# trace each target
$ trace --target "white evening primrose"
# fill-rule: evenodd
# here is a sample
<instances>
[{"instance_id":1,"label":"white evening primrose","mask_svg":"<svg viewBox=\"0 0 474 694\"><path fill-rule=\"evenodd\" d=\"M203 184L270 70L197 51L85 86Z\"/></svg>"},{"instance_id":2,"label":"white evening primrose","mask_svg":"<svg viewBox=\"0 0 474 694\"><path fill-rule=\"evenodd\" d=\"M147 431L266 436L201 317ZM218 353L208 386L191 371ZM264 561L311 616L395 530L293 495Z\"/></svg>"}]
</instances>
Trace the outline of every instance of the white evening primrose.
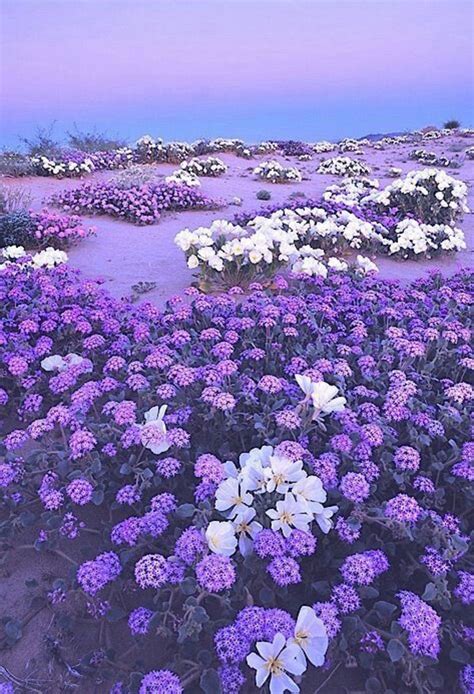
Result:
<instances>
[{"instance_id":1,"label":"white evening primrose","mask_svg":"<svg viewBox=\"0 0 474 694\"><path fill-rule=\"evenodd\" d=\"M295 461L282 456L274 455L270 459L270 466L264 470L267 481L266 488L267 492L272 492L276 491L281 494L285 494L295 482L307 476L303 468L303 464L301 460Z\"/></svg>"},{"instance_id":2,"label":"white evening primrose","mask_svg":"<svg viewBox=\"0 0 474 694\"><path fill-rule=\"evenodd\" d=\"M314 387L311 396L313 405L315 412L313 418L324 416L333 412L337 412L341 411L345 408L346 400L343 396L338 396L338 388L323 381L321 381L314 384Z\"/></svg>"},{"instance_id":3,"label":"white evening primrose","mask_svg":"<svg viewBox=\"0 0 474 694\"><path fill-rule=\"evenodd\" d=\"M302 606L298 615L295 627L294 637L288 640L288 643L296 645L300 650L300 657L303 662L307 659L316 667L323 665L325 659L324 657L328 647L328 638L325 626L321 619L317 617L314 609L308 606Z\"/></svg>"},{"instance_id":4,"label":"white evening primrose","mask_svg":"<svg viewBox=\"0 0 474 694\"><path fill-rule=\"evenodd\" d=\"M234 527L230 521L218 522L220 521L211 521L206 530L205 535L209 549L216 554L231 557L234 553L237 546L237 540L235 536Z\"/></svg>"},{"instance_id":5,"label":"white evening primrose","mask_svg":"<svg viewBox=\"0 0 474 694\"><path fill-rule=\"evenodd\" d=\"M306 665L299 656L299 648L294 644L287 645L285 637L282 633L277 633L272 642L257 642L256 647L257 653L251 653L246 660L249 667L256 670L256 678L255 683L259 690L270 676L269 690L271 694L282 694L287 691L297 693L301 690L288 674L301 675L306 669Z\"/></svg>"},{"instance_id":6,"label":"white evening primrose","mask_svg":"<svg viewBox=\"0 0 474 694\"><path fill-rule=\"evenodd\" d=\"M259 522L254 520L256 512L253 508L248 508L248 507L238 515L233 522L235 532L238 538L239 550L244 557L250 555L253 549L253 541L255 537L264 527Z\"/></svg>"},{"instance_id":7,"label":"white evening primrose","mask_svg":"<svg viewBox=\"0 0 474 694\"><path fill-rule=\"evenodd\" d=\"M229 478L220 483L216 491L215 498L216 496L215 508L221 512L228 512L231 519L252 505L253 497L247 490L243 482L230 476Z\"/></svg>"},{"instance_id":8,"label":"white evening primrose","mask_svg":"<svg viewBox=\"0 0 474 694\"><path fill-rule=\"evenodd\" d=\"M313 515L309 513L306 504L305 500L299 500L289 492L282 500L278 501L275 509L270 509L265 512L271 518L271 527L275 532L281 531L284 537L288 537L295 528L300 530L307 531L313 519Z\"/></svg>"}]
</instances>

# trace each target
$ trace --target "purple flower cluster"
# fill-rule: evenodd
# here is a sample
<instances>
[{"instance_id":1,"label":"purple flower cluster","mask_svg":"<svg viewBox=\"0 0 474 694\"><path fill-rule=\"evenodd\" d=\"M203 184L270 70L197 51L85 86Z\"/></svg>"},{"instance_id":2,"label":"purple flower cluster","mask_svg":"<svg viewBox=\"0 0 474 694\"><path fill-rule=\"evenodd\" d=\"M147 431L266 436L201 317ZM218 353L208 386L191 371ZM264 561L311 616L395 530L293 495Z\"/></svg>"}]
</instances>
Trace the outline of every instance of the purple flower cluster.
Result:
<instances>
[{"instance_id":1,"label":"purple flower cluster","mask_svg":"<svg viewBox=\"0 0 474 694\"><path fill-rule=\"evenodd\" d=\"M67 551L72 539L88 552L77 572L77 583L63 575L61 605L73 600L100 619L129 618L126 635L160 633L164 657L146 667L174 667L168 653L185 662L185 651L198 641L208 650L211 639L227 623L215 646L220 656L206 666L196 660L196 668L218 668L222 684L232 692L249 685L249 672L239 659L247 646L246 634L268 641L279 631L291 635L305 589L311 585L313 605L334 642L332 659L341 660L343 651L359 664L372 654L374 672L384 668L390 653L374 629L407 634L409 648L417 655L438 653L441 670L454 646L467 647L461 614L472 601L472 576L469 556L467 475L474 458L468 407L449 389L467 382L466 369L472 354L468 317L471 307L471 275L463 272L447 280L435 275L409 286L340 274L276 284L276 292L255 285L245 299L236 291L208 297L192 287L185 298L173 297L163 312L147 302L138 306L113 300L100 286L65 267L36 271L13 264L0 272L0 409L5 425L0 464L0 492L5 502L1 530L12 539L21 519L33 518L38 548ZM315 522L310 532L295 530L286 538L267 524L253 539L253 553L244 558L238 548L230 558L210 552L205 528L215 517L215 490L240 464L240 455L271 443L281 456L302 461L305 473L319 476L328 495L327 506L338 506L326 535ZM298 373L335 386L346 399L345 409L324 418L324 427L310 416L295 378ZM144 417L165 404L166 451L153 453ZM411 357L397 347L399 339L424 344L426 358ZM275 503L270 494L253 494L258 522ZM67 367L51 372L41 362L52 355L67 361ZM399 677L405 666L405 658L390 665ZM402 612L398 613L396 596L403 586ZM266 608L248 608L235 615L241 607L258 603ZM358 631L348 637L349 624Z\"/></svg>"},{"instance_id":2,"label":"purple flower cluster","mask_svg":"<svg viewBox=\"0 0 474 694\"><path fill-rule=\"evenodd\" d=\"M103 214L124 219L138 225L146 225L158 222L162 213L168 211L178 211L192 209L215 209L218 204L195 189L185 185L173 183L162 183L122 188L111 182L101 182L93 183L87 182L76 188L67 190L52 196L50 203L61 207L67 211L84 214Z\"/></svg>"}]
</instances>

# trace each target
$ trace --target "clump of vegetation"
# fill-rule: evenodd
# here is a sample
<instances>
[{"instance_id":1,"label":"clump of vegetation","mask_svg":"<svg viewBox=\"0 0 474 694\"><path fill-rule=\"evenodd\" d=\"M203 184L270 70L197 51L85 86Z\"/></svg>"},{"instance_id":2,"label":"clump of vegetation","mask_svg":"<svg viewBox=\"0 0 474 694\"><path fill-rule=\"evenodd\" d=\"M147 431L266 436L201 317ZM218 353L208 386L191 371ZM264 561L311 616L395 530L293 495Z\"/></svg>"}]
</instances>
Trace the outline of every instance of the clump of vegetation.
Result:
<instances>
[{"instance_id":1,"label":"clump of vegetation","mask_svg":"<svg viewBox=\"0 0 474 694\"><path fill-rule=\"evenodd\" d=\"M126 141L116 136L115 137L109 136L107 132L102 132L95 129L89 131L80 129L74 123L74 129L67 132L69 146L80 151L92 153L92 152L113 150L126 146Z\"/></svg>"},{"instance_id":2,"label":"clump of vegetation","mask_svg":"<svg viewBox=\"0 0 474 694\"><path fill-rule=\"evenodd\" d=\"M24 211L31 205L32 199L31 194L26 190L22 188L10 188L6 186L0 186L0 214L11 213L22 211Z\"/></svg>"},{"instance_id":3,"label":"clump of vegetation","mask_svg":"<svg viewBox=\"0 0 474 694\"><path fill-rule=\"evenodd\" d=\"M271 198L271 194L269 191L265 190L261 189L263 190L259 190L256 194L256 198L260 200L270 200Z\"/></svg>"},{"instance_id":4,"label":"clump of vegetation","mask_svg":"<svg viewBox=\"0 0 474 694\"><path fill-rule=\"evenodd\" d=\"M12 177L21 177L31 175L34 173L34 168L31 159L22 153L10 150L6 150L0 153L0 175Z\"/></svg>"},{"instance_id":5,"label":"clump of vegetation","mask_svg":"<svg viewBox=\"0 0 474 694\"><path fill-rule=\"evenodd\" d=\"M452 119L447 121L446 121L443 126L444 129L447 129L452 130L457 129L461 127L461 123L457 120L456 119Z\"/></svg>"},{"instance_id":6,"label":"clump of vegetation","mask_svg":"<svg viewBox=\"0 0 474 694\"><path fill-rule=\"evenodd\" d=\"M53 136L55 121L50 126L38 127L35 134L31 138L21 137L20 141L26 150L26 154L32 157L46 156L50 158L59 157L62 149L61 143Z\"/></svg>"},{"instance_id":7,"label":"clump of vegetation","mask_svg":"<svg viewBox=\"0 0 474 694\"><path fill-rule=\"evenodd\" d=\"M25 210L5 214L0 217L0 247L17 246L28 246L32 235L31 230L31 219L29 213Z\"/></svg>"}]
</instances>

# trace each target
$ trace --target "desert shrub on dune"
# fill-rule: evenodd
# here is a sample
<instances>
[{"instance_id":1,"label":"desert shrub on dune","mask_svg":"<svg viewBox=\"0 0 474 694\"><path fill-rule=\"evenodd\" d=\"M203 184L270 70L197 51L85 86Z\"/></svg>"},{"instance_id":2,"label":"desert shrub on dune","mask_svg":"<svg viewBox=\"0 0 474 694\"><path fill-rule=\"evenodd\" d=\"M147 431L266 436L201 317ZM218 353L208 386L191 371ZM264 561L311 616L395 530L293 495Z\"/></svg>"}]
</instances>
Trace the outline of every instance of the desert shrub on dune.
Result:
<instances>
[{"instance_id":1,"label":"desert shrub on dune","mask_svg":"<svg viewBox=\"0 0 474 694\"><path fill-rule=\"evenodd\" d=\"M107 151L120 149L126 146L126 141L120 138L109 136L106 132L102 132L95 129L88 131L79 129L77 125L74 125L74 129L68 132L68 143L71 148L81 151L90 153Z\"/></svg>"},{"instance_id":2,"label":"desert shrub on dune","mask_svg":"<svg viewBox=\"0 0 474 694\"><path fill-rule=\"evenodd\" d=\"M456 119L452 119L447 121L446 121L443 126L444 129L451 130L455 130L460 128L461 127L461 123L457 120Z\"/></svg>"},{"instance_id":3,"label":"desert shrub on dune","mask_svg":"<svg viewBox=\"0 0 474 694\"><path fill-rule=\"evenodd\" d=\"M383 208L395 208L400 212L408 216L414 216L418 221L429 224L452 224L470 209L467 206L467 188L464 182L450 176L445 172L431 167L420 171L411 171L402 179L397 180L382 191L372 193L363 199L363 203L371 203Z\"/></svg>"}]
</instances>

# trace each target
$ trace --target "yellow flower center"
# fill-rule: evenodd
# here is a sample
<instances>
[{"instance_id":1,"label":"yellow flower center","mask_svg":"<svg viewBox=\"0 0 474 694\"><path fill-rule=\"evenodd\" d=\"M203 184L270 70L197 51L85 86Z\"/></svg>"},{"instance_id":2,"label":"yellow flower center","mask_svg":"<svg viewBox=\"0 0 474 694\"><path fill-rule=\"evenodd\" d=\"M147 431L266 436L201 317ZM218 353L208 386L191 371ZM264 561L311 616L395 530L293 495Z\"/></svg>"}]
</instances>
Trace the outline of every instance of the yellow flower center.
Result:
<instances>
[{"instance_id":1,"label":"yellow flower center","mask_svg":"<svg viewBox=\"0 0 474 694\"><path fill-rule=\"evenodd\" d=\"M283 671L283 667L281 661L277 658L272 657L267 661L266 666L267 668L272 675L280 675Z\"/></svg>"}]
</instances>

